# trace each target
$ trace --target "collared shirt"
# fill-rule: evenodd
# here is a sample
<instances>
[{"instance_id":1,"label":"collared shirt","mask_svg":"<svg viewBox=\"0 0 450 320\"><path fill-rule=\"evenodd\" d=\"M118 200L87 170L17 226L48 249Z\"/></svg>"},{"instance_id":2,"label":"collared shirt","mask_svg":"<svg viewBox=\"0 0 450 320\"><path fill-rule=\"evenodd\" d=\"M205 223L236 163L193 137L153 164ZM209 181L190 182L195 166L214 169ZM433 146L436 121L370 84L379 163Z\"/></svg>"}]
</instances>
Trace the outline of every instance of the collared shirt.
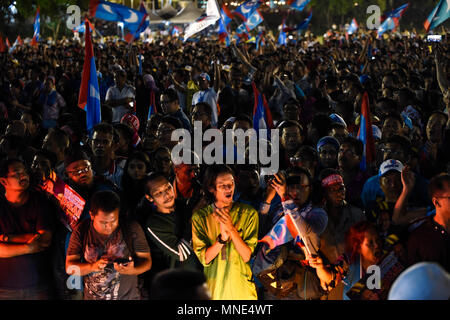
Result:
<instances>
[{"instance_id":1,"label":"collared shirt","mask_svg":"<svg viewBox=\"0 0 450 320\"><path fill-rule=\"evenodd\" d=\"M121 184L123 172L124 172L122 167L118 165L117 165L115 161L112 161L109 169L103 173L98 173L94 172L94 176L96 174L100 175L104 177L111 182L120 189L121 189Z\"/></svg>"},{"instance_id":2,"label":"collared shirt","mask_svg":"<svg viewBox=\"0 0 450 320\"><path fill-rule=\"evenodd\" d=\"M135 87L125 84L121 91L116 85L109 88L106 94L106 99L105 97L106 102L114 100L119 100L125 98L130 98L135 99ZM129 112L130 108L124 105L122 105L112 108L113 113L113 117L112 122L115 123L119 123L121 119L125 114Z\"/></svg>"}]
</instances>

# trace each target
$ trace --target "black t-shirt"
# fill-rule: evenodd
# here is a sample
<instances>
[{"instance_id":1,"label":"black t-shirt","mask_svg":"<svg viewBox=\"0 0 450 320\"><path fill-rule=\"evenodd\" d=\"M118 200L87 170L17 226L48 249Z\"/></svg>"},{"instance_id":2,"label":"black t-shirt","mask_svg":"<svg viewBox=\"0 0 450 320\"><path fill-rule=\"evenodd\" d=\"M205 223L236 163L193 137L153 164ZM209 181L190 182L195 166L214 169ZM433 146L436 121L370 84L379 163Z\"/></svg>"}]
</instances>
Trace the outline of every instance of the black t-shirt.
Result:
<instances>
[{"instance_id":1,"label":"black t-shirt","mask_svg":"<svg viewBox=\"0 0 450 320\"><path fill-rule=\"evenodd\" d=\"M102 257L106 257L110 262L104 270L100 272L93 272L84 276L84 300L138 300L140 297L138 287L137 275L127 275L119 274L113 267L113 261L117 259L132 257L132 252L148 252L150 251L142 229L136 222L131 222L127 229L130 239L129 243L134 247L130 250L122 234L122 230L118 228L108 237L104 237L95 231L90 220L86 220L75 227L70 239L67 255L76 255L83 256L83 260L89 263L94 263ZM87 236L83 235L84 229L88 232ZM84 227L87 222L89 224L89 228Z\"/></svg>"},{"instance_id":2,"label":"black t-shirt","mask_svg":"<svg viewBox=\"0 0 450 320\"><path fill-rule=\"evenodd\" d=\"M15 235L31 233L37 233L38 230L52 230L52 221L55 215L55 208L51 202L43 195L34 191L30 191L29 198L25 204L19 207L12 207L2 194L0 198L0 234ZM0 258L0 288L7 289L23 289L48 285L50 277L51 268L48 250L37 253L24 255L8 258Z\"/></svg>"},{"instance_id":3,"label":"black t-shirt","mask_svg":"<svg viewBox=\"0 0 450 320\"><path fill-rule=\"evenodd\" d=\"M450 236L443 227L435 222L433 216L424 219L422 224L415 229L411 234L409 239L407 248L408 250L408 259L409 265L424 261L437 262L448 272L450 272Z\"/></svg>"}]
</instances>

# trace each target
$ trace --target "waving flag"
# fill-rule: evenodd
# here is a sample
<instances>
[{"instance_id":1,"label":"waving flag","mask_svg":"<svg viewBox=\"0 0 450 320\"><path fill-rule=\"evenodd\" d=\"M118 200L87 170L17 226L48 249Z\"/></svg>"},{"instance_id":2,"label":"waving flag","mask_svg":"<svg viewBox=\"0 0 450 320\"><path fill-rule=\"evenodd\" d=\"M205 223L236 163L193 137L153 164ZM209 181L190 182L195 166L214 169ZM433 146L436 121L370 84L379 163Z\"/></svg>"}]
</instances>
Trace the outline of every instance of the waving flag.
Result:
<instances>
[{"instance_id":1,"label":"waving flag","mask_svg":"<svg viewBox=\"0 0 450 320\"><path fill-rule=\"evenodd\" d=\"M6 41L6 46L7 46L9 50L11 46L9 39L6 37L5 43Z\"/></svg>"},{"instance_id":2,"label":"waving flag","mask_svg":"<svg viewBox=\"0 0 450 320\"><path fill-rule=\"evenodd\" d=\"M76 27L72 30L73 32L84 33L85 31L85 22L83 22L77 27ZM90 21L86 19L88 23L90 31L91 33L94 29L94 27L90 22Z\"/></svg>"},{"instance_id":3,"label":"waving flag","mask_svg":"<svg viewBox=\"0 0 450 320\"><path fill-rule=\"evenodd\" d=\"M216 0L208 0L206 9L206 13L198 18L197 20L193 22L185 29L184 34L184 42L192 35L197 33L211 25L213 25L216 21L220 19L220 13L217 4Z\"/></svg>"},{"instance_id":4,"label":"waving flag","mask_svg":"<svg viewBox=\"0 0 450 320\"><path fill-rule=\"evenodd\" d=\"M304 21L297 25L296 30L299 31L305 30L307 29L310 22L312 18L312 10L309 15Z\"/></svg>"},{"instance_id":5,"label":"waving flag","mask_svg":"<svg viewBox=\"0 0 450 320\"><path fill-rule=\"evenodd\" d=\"M409 3L407 3L394 10L391 11L386 14L386 18L383 22L378 29L378 37L379 37L387 31L396 29L398 27L400 18L401 18L406 10L409 6Z\"/></svg>"},{"instance_id":6,"label":"waving flag","mask_svg":"<svg viewBox=\"0 0 450 320\"><path fill-rule=\"evenodd\" d=\"M304 223L302 223L303 216L313 209L311 204L299 210L294 204L292 200L287 200L283 205L284 216L278 220L270 232L259 241L267 244L272 249L290 241L295 240L295 244L301 247L304 245L309 254L316 254L318 248L314 248L317 246L310 237L306 235Z\"/></svg>"},{"instance_id":7,"label":"waving flag","mask_svg":"<svg viewBox=\"0 0 450 320\"><path fill-rule=\"evenodd\" d=\"M254 99L253 122L253 127L259 135L259 129L272 129L273 125L272 116L266 100L264 95L260 93L253 81L252 84L254 95ZM270 131L268 131L268 136L270 135Z\"/></svg>"},{"instance_id":8,"label":"waving flag","mask_svg":"<svg viewBox=\"0 0 450 320\"><path fill-rule=\"evenodd\" d=\"M253 14L249 17L247 21L246 21L237 27L236 32L238 34L243 34L243 33L247 34L262 22L264 21L264 19L260 13L259 10L255 10Z\"/></svg>"},{"instance_id":9,"label":"waving flag","mask_svg":"<svg viewBox=\"0 0 450 320\"><path fill-rule=\"evenodd\" d=\"M142 25L146 17L146 13L118 4L106 1L100 0L90 0L89 6L89 10L90 16L101 19L105 20L110 21L122 22L129 31L134 34Z\"/></svg>"},{"instance_id":10,"label":"waving flag","mask_svg":"<svg viewBox=\"0 0 450 320\"><path fill-rule=\"evenodd\" d=\"M300 11L302 11L310 1L311 0L288 0L287 3L291 8Z\"/></svg>"},{"instance_id":11,"label":"waving flag","mask_svg":"<svg viewBox=\"0 0 450 320\"><path fill-rule=\"evenodd\" d=\"M226 46L228 46L230 41L229 40L228 24L232 21L233 17L232 13L229 10L225 4L222 7L220 12L219 27L218 31L219 41L223 43L224 41L226 44Z\"/></svg>"},{"instance_id":12,"label":"waving flag","mask_svg":"<svg viewBox=\"0 0 450 320\"><path fill-rule=\"evenodd\" d=\"M359 27L357 22L355 18L353 18L353 19L347 30L347 33L350 35L352 35L358 28Z\"/></svg>"},{"instance_id":13,"label":"waving flag","mask_svg":"<svg viewBox=\"0 0 450 320\"><path fill-rule=\"evenodd\" d=\"M248 0L242 4L237 8L234 10L234 14L243 20L244 22L248 20L253 14L261 5L263 1L257 0Z\"/></svg>"},{"instance_id":14,"label":"waving flag","mask_svg":"<svg viewBox=\"0 0 450 320\"><path fill-rule=\"evenodd\" d=\"M14 43L13 42L13 46L9 49L9 53L12 53L15 49L17 46L22 45L23 45L23 42L20 36L20 34L16 39Z\"/></svg>"},{"instance_id":15,"label":"waving flag","mask_svg":"<svg viewBox=\"0 0 450 320\"><path fill-rule=\"evenodd\" d=\"M286 45L286 34L284 30L285 27L286 29L285 21L286 19L284 18L282 22L278 39L278 45Z\"/></svg>"},{"instance_id":16,"label":"waving flag","mask_svg":"<svg viewBox=\"0 0 450 320\"><path fill-rule=\"evenodd\" d=\"M125 36L125 40L129 43L139 38L141 33L145 31L149 25L149 22L147 18L148 16L145 6L143 1L141 1L139 11L144 14L144 15L138 28L134 33L129 33Z\"/></svg>"},{"instance_id":17,"label":"waving flag","mask_svg":"<svg viewBox=\"0 0 450 320\"><path fill-rule=\"evenodd\" d=\"M172 37L178 37L180 33L180 31L179 27L175 26L174 26L172 30L172 34L171 32Z\"/></svg>"},{"instance_id":18,"label":"waving flag","mask_svg":"<svg viewBox=\"0 0 450 320\"><path fill-rule=\"evenodd\" d=\"M223 22L226 28L227 27L229 23L233 20L233 15L226 5L224 4L223 4L220 11Z\"/></svg>"},{"instance_id":19,"label":"waving flag","mask_svg":"<svg viewBox=\"0 0 450 320\"><path fill-rule=\"evenodd\" d=\"M256 37L256 50L258 50L260 46L264 46L265 44L264 34L263 31L260 31Z\"/></svg>"},{"instance_id":20,"label":"waving flag","mask_svg":"<svg viewBox=\"0 0 450 320\"><path fill-rule=\"evenodd\" d=\"M362 99L361 109L361 113L360 126L358 133L357 138L363 142L364 147L363 152L363 156L361 160L360 167L364 172L367 168L367 163L372 162L375 158L375 147L372 126L371 119L371 115L369 105L369 101L368 94L369 93L365 92Z\"/></svg>"},{"instance_id":21,"label":"waving flag","mask_svg":"<svg viewBox=\"0 0 450 320\"><path fill-rule=\"evenodd\" d=\"M34 24L34 32L33 37L31 43L32 46L37 46L39 41L40 35L40 18L39 7L37 10L35 19Z\"/></svg>"},{"instance_id":22,"label":"waving flag","mask_svg":"<svg viewBox=\"0 0 450 320\"><path fill-rule=\"evenodd\" d=\"M101 113L100 98L98 82L93 49L91 39L91 32L85 32L85 56L81 83L78 101L78 106L86 111L86 123L88 132L91 132L94 125L101 122ZM86 19L85 24L85 30L88 30L88 22Z\"/></svg>"},{"instance_id":23,"label":"waving flag","mask_svg":"<svg viewBox=\"0 0 450 320\"><path fill-rule=\"evenodd\" d=\"M435 8L428 17L426 21L424 22L424 26L427 32L431 30L445 21L450 17L450 0L441 0Z\"/></svg>"}]
</instances>

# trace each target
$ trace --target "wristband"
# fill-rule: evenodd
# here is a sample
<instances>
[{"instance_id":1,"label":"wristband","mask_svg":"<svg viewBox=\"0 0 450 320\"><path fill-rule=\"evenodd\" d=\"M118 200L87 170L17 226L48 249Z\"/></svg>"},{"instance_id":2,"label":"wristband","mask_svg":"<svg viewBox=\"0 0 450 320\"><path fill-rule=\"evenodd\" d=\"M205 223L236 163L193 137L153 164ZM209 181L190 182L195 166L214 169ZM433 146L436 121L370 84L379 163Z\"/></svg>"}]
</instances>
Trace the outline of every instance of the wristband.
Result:
<instances>
[{"instance_id":1,"label":"wristband","mask_svg":"<svg viewBox=\"0 0 450 320\"><path fill-rule=\"evenodd\" d=\"M226 241L222 240L221 235L222 234L219 234L216 240L218 241L216 242L220 242L219 243L224 245L227 244L228 241Z\"/></svg>"}]
</instances>

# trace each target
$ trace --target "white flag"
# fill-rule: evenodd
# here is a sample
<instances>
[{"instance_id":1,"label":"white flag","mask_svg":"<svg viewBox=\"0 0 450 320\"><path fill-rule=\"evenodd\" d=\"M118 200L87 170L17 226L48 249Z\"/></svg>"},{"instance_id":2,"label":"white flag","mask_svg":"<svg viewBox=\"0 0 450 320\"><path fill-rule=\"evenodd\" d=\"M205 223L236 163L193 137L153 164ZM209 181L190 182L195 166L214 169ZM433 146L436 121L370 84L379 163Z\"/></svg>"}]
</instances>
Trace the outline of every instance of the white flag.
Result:
<instances>
[{"instance_id":1,"label":"white flag","mask_svg":"<svg viewBox=\"0 0 450 320\"><path fill-rule=\"evenodd\" d=\"M220 13L217 4L216 0L208 0L206 10L206 15L201 16L197 20L193 22L185 29L184 36L184 42L191 36L197 33L211 25L215 23L220 17Z\"/></svg>"}]
</instances>

